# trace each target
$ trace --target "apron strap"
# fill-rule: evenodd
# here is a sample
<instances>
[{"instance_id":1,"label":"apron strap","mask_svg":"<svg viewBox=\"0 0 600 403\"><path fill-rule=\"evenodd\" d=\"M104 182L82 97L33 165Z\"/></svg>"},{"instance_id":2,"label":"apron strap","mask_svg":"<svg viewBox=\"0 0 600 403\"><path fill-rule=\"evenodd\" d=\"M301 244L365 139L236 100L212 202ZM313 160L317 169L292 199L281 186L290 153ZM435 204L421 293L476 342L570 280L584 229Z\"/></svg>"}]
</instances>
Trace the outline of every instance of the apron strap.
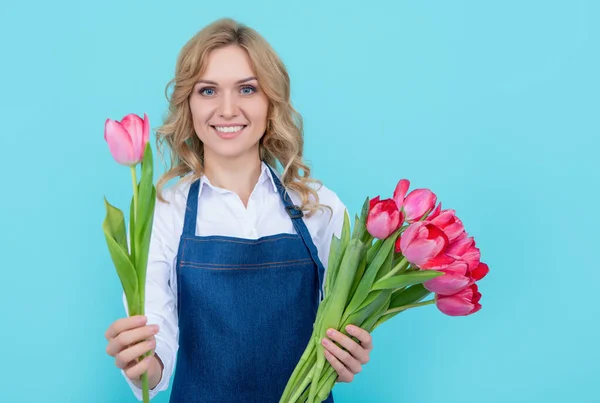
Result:
<instances>
[{"instance_id":1,"label":"apron strap","mask_svg":"<svg viewBox=\"0 0 600 403\"><path fill-rule=\"evenodd\" d=\"M199 191L200 179L193 182L189 190L187 199L185 216L183 230L183 234L187 236L195 236L198 206L198 197Z\"/></svg>"},{"instance_id":2,"label":"apron strap","mask_svg":"<svg viewBox=\"0 0 600 403\"><path fill-rule=\"evenodd\" d=\"M322 301L324 296L323 281L325 270L323 265L319 258L317 249L303 219L304 214L298 206L293 203L289 195L280 180L271 167L267 164L277 188L282 201L288 214L292 220L293 225L305 244L313 260L317 267L320 296L320 301Z\"/></svg>"}]
</instances>

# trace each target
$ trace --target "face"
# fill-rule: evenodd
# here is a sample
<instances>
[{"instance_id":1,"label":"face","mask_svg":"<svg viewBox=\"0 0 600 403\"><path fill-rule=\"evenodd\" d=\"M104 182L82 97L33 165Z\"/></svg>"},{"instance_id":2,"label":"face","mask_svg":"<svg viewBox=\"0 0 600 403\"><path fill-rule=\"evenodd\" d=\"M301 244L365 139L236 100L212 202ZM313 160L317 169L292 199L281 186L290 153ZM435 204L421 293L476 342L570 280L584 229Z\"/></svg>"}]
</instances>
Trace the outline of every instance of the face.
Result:
<instances>
[{"instance_id":1,"label":"face","mask_svg":"<svg viewBox=\"0 0 600 403\"><path fill-rule=\"evenodd\" d=\"M268 99L259 86L246 51L237 45L233 45L212 50L208 56L207 67L203 75L196 84L190 98L190 106L195 132L204 145L205 159L223 158L258 157L259 149L259 141L265 132L267 119Z\"/></svg>"}]
</instances>

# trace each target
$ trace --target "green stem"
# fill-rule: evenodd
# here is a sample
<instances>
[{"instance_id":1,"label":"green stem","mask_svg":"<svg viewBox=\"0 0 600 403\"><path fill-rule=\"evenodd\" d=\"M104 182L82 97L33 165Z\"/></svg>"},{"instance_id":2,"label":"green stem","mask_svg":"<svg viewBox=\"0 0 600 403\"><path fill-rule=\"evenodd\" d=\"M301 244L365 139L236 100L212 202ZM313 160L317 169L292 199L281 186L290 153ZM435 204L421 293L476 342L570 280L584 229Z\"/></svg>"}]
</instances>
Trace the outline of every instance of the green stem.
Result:
<instances>
[{"instance_id":1,"label":"green stem","mask_svg":"<svg viewBox=\"0 0 600 403\"><path fill-rule=\"evenodd\" d=\"M302 395L304 390L308 385L310 383L314 373L316 369L316 364L315 366L314 364L309 373L304 379L303 381L293 395L289 402L293 403L297 402L300 395Z\"/></svg>"},{"instance_id":2,"label":"green stem","mask_svg":"<svg viewBox=\"0 0 600 403\"><path fill-rule=\"evenodd\" d=\"M149 385L148 374L146 371L142 376L142 382L143 402L146 403L150 403L149 390Z\"/></svg>"},{"instance_id":3,"label":"green stem","mask_svg":"<svg viewBox=\"0 0 600 403\"><path fill-rule=\"evenodd\" d=\"M136 174L136 165L133 165L130 167L132 175L133 193L134 206L133 210L134 214L134 223L137 223L137 214L138 194L138 190ZM133 231L133 228L129 229Z\"/></svg>"},{"instance_id":4,"label":"green stem","mask_svg":"<svg viewBox=\"0 0 600 403\"><path fill-rule=\"evenodd\" d=\"M293 373L292 373L280 400L280 402L287 402L290 395L296 391L296 388L299 382L302 382L309 372L314 364L316 356L314 353L315 347L315 342L312 336L309 345L303 354Z\"/></svg>"},{"instance_id":5,"label":"green stem","mask_svg":"<svg viewBox=\"0 0 600 403\"><path fill-rule=\"evenodd\" d=\"M329 395L334 386L336 380L338 376L337 372L332 368L334 367L329 367L320 380L318 386L319 390L317 394L321 402L325 400Z\"/></svg>"},{"instance_id":6,"label":"green stem","mask_svg":"<svg viewBox=\"0 0 600 403\"><path fill-rule=\"evenodd\" d=\"M430 299L432 300L429 300L418 303L406 305L395 308L390 309L384 312L383 316L391 313L403 311L412 308L430 305L435 303L435 299Z\"/></svg>"},{"instance_id":7,"label":"green stem","mask_svg":"<svg viewBox=\"0 0 600 403\"><path fill-rule=\"evenodd\" d=\"M133 234L135 230L135 226L137 222L138 189L137 180L136 164L130 167L132 176L133 196L133 210L134 218L133 223L134 227L129 229L132 234ZM147 371L142 374L142 385L143 403L150 403L149 390L149 386L148 373ZM145 303L144 299L145 299L144 293L140 293L140 313L142 316L145 312L144 311ZM148 352L141 357L143 358L149 356L151 352ZM133 248L133 244L131 247Z\"/></svg>"},{"instance_id":8,"label":"green stem","mask_svg":"<svg viewBox=\"0 0 600 403\"><path fill-rule=\"evenodd\" d=\"M388 273L384 276L378 280L378 282L386 279L392 276L398 272L402 269L406 269L408 261L404 256L399 263Z\"/></svg>"}]
</instances>

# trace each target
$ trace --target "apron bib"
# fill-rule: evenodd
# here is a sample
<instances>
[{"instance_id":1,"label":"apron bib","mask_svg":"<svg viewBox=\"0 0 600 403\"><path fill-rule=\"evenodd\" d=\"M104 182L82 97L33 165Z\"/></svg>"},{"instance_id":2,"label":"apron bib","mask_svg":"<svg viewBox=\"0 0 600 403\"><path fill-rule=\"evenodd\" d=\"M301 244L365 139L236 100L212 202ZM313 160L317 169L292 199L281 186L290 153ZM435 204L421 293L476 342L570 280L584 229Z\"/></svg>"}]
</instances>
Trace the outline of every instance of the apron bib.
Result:
<instances>
[{"instance_id":1,"label":"apron bib","mask_svg":"<svg viewBox=\"0 0 600 403\"><path fill-rule=\"evenodd\" d=\"M293 203L273 170L269 167L283 204L294 225L297 234L278 234L257 239L249 239L221 236L195 236L198 205L199 179L192 184L189 191L183 231L178 252L177 267L179 334L179 347L170 403L278 403L289 378L306 347L311 336L322 289L324 270L309 232L302 218L303 214ZM325 402L334 403L331 393Z\"/></svg>"}]
</instances>

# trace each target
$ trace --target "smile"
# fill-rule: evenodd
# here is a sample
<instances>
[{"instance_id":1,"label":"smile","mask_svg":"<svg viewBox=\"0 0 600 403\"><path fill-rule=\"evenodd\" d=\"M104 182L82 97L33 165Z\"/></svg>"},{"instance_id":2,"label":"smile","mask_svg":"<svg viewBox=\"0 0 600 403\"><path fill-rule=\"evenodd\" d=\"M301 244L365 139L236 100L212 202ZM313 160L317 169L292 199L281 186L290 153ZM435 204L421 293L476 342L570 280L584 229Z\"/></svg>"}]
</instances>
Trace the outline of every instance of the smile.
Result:
<instances>
[{"instance_id":1,"label":"smile","mask_svg":"<svg viewBox=\"0 0 600 403\"><path fill-rule=\"evenodd\" d=\"M238 136L245 129L246 125L240 125L236 126L211 126L215 131L221 138L230 139Z\"/></svg>"}]
</instances>

